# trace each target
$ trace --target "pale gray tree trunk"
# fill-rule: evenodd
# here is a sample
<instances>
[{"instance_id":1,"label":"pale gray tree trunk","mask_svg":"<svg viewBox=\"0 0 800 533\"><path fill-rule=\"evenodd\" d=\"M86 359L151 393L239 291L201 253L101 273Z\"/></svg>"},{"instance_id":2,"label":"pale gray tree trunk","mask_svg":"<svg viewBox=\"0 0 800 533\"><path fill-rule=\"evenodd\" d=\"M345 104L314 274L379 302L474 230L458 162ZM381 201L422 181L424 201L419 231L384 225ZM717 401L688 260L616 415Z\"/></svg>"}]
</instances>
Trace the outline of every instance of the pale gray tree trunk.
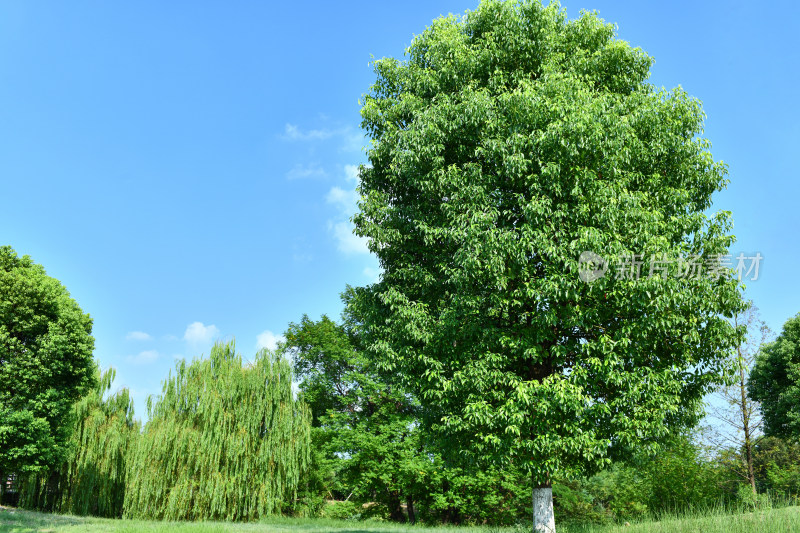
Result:
<instances>
[{"instance_id":1,"label":"pale gray tree trunk","mask_svg":"<svg viewBox=\"0 0 800 533\"><path fill-rule=\"evenodd\" d=\"M555 533L555 524L553 506L552 488L549 482L538 486L534 486L532 499L533 505L533 533Z\"/></svg>"}]
</instances>

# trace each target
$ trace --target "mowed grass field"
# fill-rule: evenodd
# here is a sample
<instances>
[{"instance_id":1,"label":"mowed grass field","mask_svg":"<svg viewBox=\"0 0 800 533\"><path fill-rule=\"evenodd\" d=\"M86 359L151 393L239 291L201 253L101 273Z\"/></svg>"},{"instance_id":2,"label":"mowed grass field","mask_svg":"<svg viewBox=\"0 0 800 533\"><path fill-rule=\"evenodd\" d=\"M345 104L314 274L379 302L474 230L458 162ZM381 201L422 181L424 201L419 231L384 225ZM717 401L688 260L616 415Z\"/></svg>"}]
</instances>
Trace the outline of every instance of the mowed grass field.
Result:
<instances>
[{"instance_id":1,"label":"mowed grass field","mask_svg":"<svg viewBox=\"0 0 800 533\"><path fill-rule=\"evenodd\" d=\"M24 533L43 532L62 533L102 532L117 533L140 532L217 533L287 533L291 532L304 533L515 533L526 533L530 528L520 526L504 528L490 527L466 527L446 526L432 527L404 525L374 521L353 521L322 519L276 518L257 523L189 522L166 522L106 519L38 513L0 506L0 533ZM736 514L713 513L702 515L690 515L640 523L600 526L557 526L558 533L788 533L800 532L800 506Z\"/></svg>"}]
</instances>

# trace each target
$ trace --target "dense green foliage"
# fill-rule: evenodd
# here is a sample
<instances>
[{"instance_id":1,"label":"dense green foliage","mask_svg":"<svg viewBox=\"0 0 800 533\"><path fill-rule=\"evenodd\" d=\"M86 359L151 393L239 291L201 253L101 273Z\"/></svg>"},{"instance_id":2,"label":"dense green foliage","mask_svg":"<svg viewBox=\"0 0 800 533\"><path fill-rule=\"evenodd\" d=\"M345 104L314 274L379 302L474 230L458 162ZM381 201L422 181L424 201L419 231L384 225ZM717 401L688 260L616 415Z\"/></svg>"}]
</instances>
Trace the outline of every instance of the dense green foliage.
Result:
<instances>
[{"instance_id":1,"label":"dense green foliage","mask_svg":"<svg viewBox=\"0 0 800 533\"><path fill-rule=\"evenodd\" d=\"M82 311L59 281L48 276L42 266L34 263L29 256L18 257L12 248L4 246L0 248L0 472L38 472L57 465L65 458L65 449L72 427L69 418L72 406L81 393L93 386L95 366L92 356L94 340L91 335L92 319Z\"/></svg>"},{"instance_id":2,"label":"dense green foliage","mask_svg":"<svg viewBox=\"0 0 800 533\"><path fill-rule=\"evenodd\" d=\"M700 137L704 117L700 102L679 89L660 92L647 82L652 58L614 37L614 27L587 13L569 22L557 3L485 1L464 17L441 18L411 42L406 61L389 58L374 62L377 80L363 100L362 124L372 141L368 165L360 167L360 212L355 216L356 233L367 238L384 271L379 282L360 291L356 301L368 352L386 367L398 373L421 402L424 424L441 433L455 454L527 469L539 483L591 473L634 448L649 449L672 430L696 421L702 397L730 371L726 356L735 344L736 332L725 319L743 308L737 282L727 275L679 276L677 258L695 255L707 266L732 243L727 212L707 217L713 193L726 185L726 167L712 159L708 141ZM599 253L613 265L641 253L641 277L609 274L589 284L579 278L579 257L584 250ZM674 260L653 276L646 275L661 258Z\"/></svg>"},{"instance_id":3,"label":"dense green foliage","mask_svg":"<svg viewBox=\"0 0 800 533\"><path fill-rule=\"evenodd\" d=\"M232 344L216 344L207 359L195 360L191 364L181 361L163 385L162 395L148 405L149 419L129 458L127 490L125 497L125 516L133 518L208 520L253 520L291 509L294 504L300 476L309 463L310 414L307 406L293 398L291 366L289 362L265 350L260 351L252 364L245 365Z\"/></svg>"},{"instance_id":4,"label":"dense green foliage","mask_svg":"<svg viewBox=\"0 0 800 533\"><path fill-rule=\"evenodd\" d=\"M360 346L357 319L346 311L344 323L340 326L325 316L315 323L306 316L287 330L285 348L291 355L304 399L311 407L314 423L312 431L314 467L309 473L306 499L321 498L338 499L337 503L314 507L328 517L381 516L397 521L422 520L426 522L511 524L525 516L527 499L523 494L530 481L522 472L509 470L450 467L445 465L435 445L419 425L419 407L413 396L364 354Z\"/></svg>"},{"instance_id":5,"label":"dense green foliage","mask_svg":"<svg viewBox=\"0 0 800 533\"><path fill-rule=\"evenodd\" d=\"M781 334L772 342L761 347L750 375L748 388L752 398L760 403L764 421L764 430L766 435L791 439L795 441L800 440L800 314L784 323Z\"/></svg>"},{"instance_id":6,"label":"dense green foliage","mask_svg":"<svg viewBox=\"0 0 800 533\"><path fill-rule=\"evenodd\" d=\"M800 444L796 441L789 441L774 437L766 437L758 442L754 456L757 486L761 493L768 493L786 498L793 497L800 502Z\"/></svg>"},{"instance_id":7,"label":"dense green foliage","mask_svg":"<svg viewBox=\"0 0 800 533\"><path fill-rule=\"evenodd\" d=\"M286 334L286 346L291 352L303 397L311 408L314 426L313 441L320 465L325 464L331 475L325 485L326 492L344 499L353 497L355 501L377 503L368 509L372 514L386 511L392 519L400 521L405 518L400 505L407 504L411 520L415 521L414 502L419 483L418 474L429 470L431 461L422 451L419 432L415 425L415 405L409 396L383 379L375 366L354 345L357 336L350 328L338 325L325 316L316 323L304 316L299 324L290 324Z\"/></svg>"},{"instance_id":8,"label":"dense green foliage","mask_svg":"<svg viewBox=\"0 0 800 533\"><path fill-rule=\"evenodd\" d=\"M98 376L98 386L75 403L73 410L75 425L68 448L67 460L57 469L28 476L22 486L20 505L26 507L79 515L91 515L109 517L121 517L125 495L128 453L139 435L140 424L134 420L133 403L126 388L109 395L116 372L112 369Z\"/></svg>"}]
</instances>

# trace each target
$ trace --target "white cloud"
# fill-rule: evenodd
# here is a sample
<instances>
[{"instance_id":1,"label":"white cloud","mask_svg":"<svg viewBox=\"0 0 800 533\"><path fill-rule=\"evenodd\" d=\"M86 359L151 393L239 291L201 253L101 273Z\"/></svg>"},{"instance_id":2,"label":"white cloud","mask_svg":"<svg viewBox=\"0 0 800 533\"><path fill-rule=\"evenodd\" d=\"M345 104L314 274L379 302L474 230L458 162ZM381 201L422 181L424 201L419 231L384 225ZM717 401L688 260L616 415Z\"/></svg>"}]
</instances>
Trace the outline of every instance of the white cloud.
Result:
<instances>
[{"instance_id":1,"label":"white cloud","mask_svg":"<svg viewBox=\"0 0 800 533\"><path fill-rule=\"evenodd\" d=\"M370 279L371 283L376 283L380 281L380 277L383 271L383 270L379 268L369 267L370 266L363 268L363 274Z\"/></svg>"},{"instance_id":2,"label":"white cloud","mask_svg":"<svg viewBox=\"0 0 800 533\"><path fill-rule=\"evenodd\" d=\"M364 136L362 132L349 126L338 128L326 128L303 130L296 125L287 123L284 128L281 138L287 141L302 142L324 141L329 139L336 138L340 139L342 143L340 149L343 151L359 151L364 143Z\"/></svg>"},{"instance_id":3,"label":"white cloud","mask_svg":"<svg viewBox=\"0 0 800 533\"><path fill-rule=\"evenodd\" d=\"M313 163L306 165L297 163L292 169L287 172L286 177L290 180L310 178L323 178L327 176L327 172L317 164Z\"/></svg>"},{"instance_id":4,"label":"white cloud","mask_svg":"<svg viewBox=\"0 0 800 533\"><path fill-rule=\"evenodd\" d=\"M129 341L148 341L152 339L151 335L144 332L138 331L132 331L127 334L125 338Z\"/></svg>"},{"instance_id":5,"label":"white cloud","mask_svg":"<svg viewBox=\"0 0 800 533\"><path fill-rule=\"evenodd\" d=\"M205 326L202 322L194 322L188 326L184 334L184 339L190 343L194 344L207 343L211 342L214 338L218 336L219 332L218 328L214 325Z\"/></svg>"},{"instance_id":6,"label":"white cloud","mask_svg":"<svg viewBox=\"0 0 800 533\"><path fill-rule=\"evenodd\" d=\"M150 363L154 361L159 358L159 353L155 350L148 350L138 353L137 355L128 357L127 360L136 364L143 364Z\"/></svg>"},{"instance_id":7,"label":"white cloud","mask_svg":"<svg viewBox=\"0 0 800 533\"><path fill-rule=\"evenodd\" d=\"M359 165L345 165L344 170L345 168L345 176L347 180L351 182L358 183L359 179Z\"/></svg>"},{"instance_id":8,"label":"white cloud","mask_svg":"<svg viewBox=\"0 0 800 533\"><path fill-rule=\"evenodd\" d=\"M345 190L335 185L328 193L326 197L327 202L336 206L342 214L348 216L354 214L358 209L357 203L360 197L358 193L354 190Z\"/></svg>"},{"instance_id":9,"label":"white cloud","mask_svg":"<svg viewBox=\"0 0 800 533\"><path fill-rule=\"evenodd\" d=\"M353 233L354 226L348 222L339 222L332 225L332 229L334 236L337 241L337 246L340 251L346 254L363 254L370 253L367 246L368 238L358 236Z\"/></svg>"},{"instance_id":10,"label":"white cloud","mask_svg":"<svg viewBox=\"0 0 800 533\"><path fill-rule=\"evenodd\" d=\"M281 335L277 335L269 330L266 330L261 333L257 335L257 350L261 350L262 348L266 348L270 350L275 350L279 342L283 342L287 339Z\"/></svg>"},{"instance_id":11,"label":"white cloud","mask_svg":"<svg viewBox=\"0 0 800 533\"><path fill-rule=\"evenodd\" d=\"M344 172L346 181L350 183L352 188L345 189L338 186L332 187L326 196L326 202L336 207L339 214L328 222L329 228L337 242L338 250L346 254L364 254L369 253L367 246L367 238L357 236L353 232L354 227L350 220L351 216L358 211L359 194L355 189L358 182L358 167L354 165L345 165Z\"/></svg>"},{"instance_id":12,"label":"white cloud","mask_svg":"<svg viewBox=\"0 0 800 533\"><path fill-rule=\"evenodd\" d=\"M362 147L364 147L365 141L364 135L359 131L350 131L348 127L347 133L344 136L344 141L340 149L342 151L346 151L357 152L362 150Z\"/></svg>"},{"instance_id":13,"label":"white cloud","mask_svg":"<svg viewBox=\"0 0 800 533\"><path fill-rule=\"evenodd\" d=\"M297 126L292 124L287 123L285 126L283 138L287 140L296 141L301 141L324 140L338 134L342 134L342 130L318 129L303 131Z\"/></svg>"}]
</instances>

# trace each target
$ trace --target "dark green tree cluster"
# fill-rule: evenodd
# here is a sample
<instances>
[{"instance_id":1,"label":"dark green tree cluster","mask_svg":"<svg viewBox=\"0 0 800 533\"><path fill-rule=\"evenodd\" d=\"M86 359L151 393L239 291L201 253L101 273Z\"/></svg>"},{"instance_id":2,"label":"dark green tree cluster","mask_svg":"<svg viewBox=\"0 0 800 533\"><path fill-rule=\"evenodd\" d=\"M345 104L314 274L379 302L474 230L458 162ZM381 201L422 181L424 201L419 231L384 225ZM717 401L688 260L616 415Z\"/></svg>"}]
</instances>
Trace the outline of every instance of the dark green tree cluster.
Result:
<instances>
[{"instance_id":1,"label":"dark green tree cluster","mask_svg":"<svg viewBox=\"0 0 800 533\"><path fill-rule=\"evenodd\" d=\"M776 340L762 347L750 375L749 391L754 400L760 402L765 424L765 433L771 436L791 439L797 441L800 437L800 314L786 322L781 333Z\"/></svg>"},{"instance_id":2,"label":"dark green tree cluster","mask_svg":"<svg viewBox=\"0 0 800 533\"><path fill-rule=\"evenodd\" d=\"M360 342L358 321L346 311L343 324L338 324L324 316L318 322L305 317L288 328L284 348L293 360L304 400L311 407L313 422L312 437L314 457L307 484L309 503L317 512L337 517L368 516L384 516L392 520L456 523L511 523L525 516L527 499L519 497L530 483L521 471L451 467L445 464L437 446L420 427L420 405L394 375L382 371L380 366L366 356ZM322 499L332 501L322 508ZM352 295L352 291L347 291L345 301ZM317 505L310 502L316 495Z\"/></svg>"},{"instance_id":3,"label":"dark green tree cluster","mask_svg":"<svg viewBox=\"0 0 800 533\"><path fill-rule=\"evenodd\" d=\"M65 459L71 430L70 415L74 402L95 385L95 366L93 355L92 319L82 311L59 281L47 275L43 267L35 263L27 256L19 257L10 246L2 246L0 250L0 473L35 473L57 466Z\"/></svg>"}]
</instances>

